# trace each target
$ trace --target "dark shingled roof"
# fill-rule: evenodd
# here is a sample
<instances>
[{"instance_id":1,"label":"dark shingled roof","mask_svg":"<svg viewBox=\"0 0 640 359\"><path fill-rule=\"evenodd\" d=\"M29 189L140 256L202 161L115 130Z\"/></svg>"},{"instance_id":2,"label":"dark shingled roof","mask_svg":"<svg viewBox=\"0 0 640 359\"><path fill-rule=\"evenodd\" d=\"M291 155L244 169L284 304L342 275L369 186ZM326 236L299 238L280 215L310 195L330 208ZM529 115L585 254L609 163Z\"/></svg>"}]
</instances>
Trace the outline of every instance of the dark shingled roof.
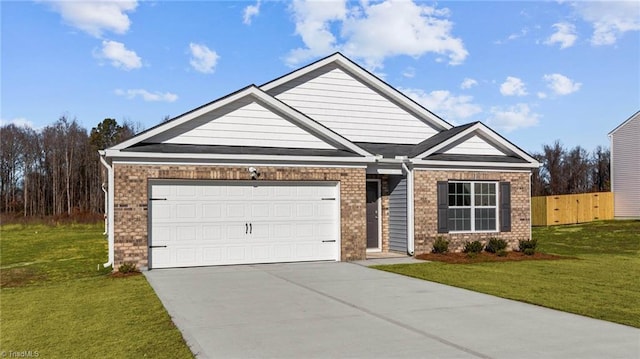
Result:
<instances>
[{"instance_id":1,"label":"dark shingled roof","mask_svg":"<svg viewBox=\"0 0 640 359\"><path fill-rule=\"evenodd\" d=\"M232 155L236 154L257 155L278 155L301 156L319 156L342 157L364 157L355 153L349 151L334 149L309 149L287 148L258 147L254 146L225 146L203 145L175 144L151 143L153 144L143 143L121 150L123 152L143 152L166 153L182 153L205 154L228 154Z\"/></svg>"},{"instance_id":2,"label":"dark shingled roof","mask_svg":"<svg viewBox=\"0 0 640 359\"><path fill-rule=\"evenodd\" d=\"M356 145L362 148L372 154L377 155L383 155L384 158L395 158L395 156L408 156L414 149L415 145L409 144L397 144L377 143L359 142L355 142Z\"/></svg>"}]
</instances>

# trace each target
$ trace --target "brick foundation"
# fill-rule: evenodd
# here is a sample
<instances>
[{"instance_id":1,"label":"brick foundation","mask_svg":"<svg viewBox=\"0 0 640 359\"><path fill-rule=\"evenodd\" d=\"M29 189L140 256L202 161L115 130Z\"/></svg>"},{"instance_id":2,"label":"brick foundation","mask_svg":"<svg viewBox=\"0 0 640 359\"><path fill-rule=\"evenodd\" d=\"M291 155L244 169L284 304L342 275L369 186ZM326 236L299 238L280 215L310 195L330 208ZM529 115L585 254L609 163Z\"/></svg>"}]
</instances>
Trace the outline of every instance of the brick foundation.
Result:
<instances>
[{"instance_id":1,"label":"brick foundation","mask_svg":"<svg viewBox=\"0 0 640 359\"><path fill-rule=\"evenodd\" d=\"M148 236L147 231L148 179L191 179L214 180L249 180L249 174L244 166L157 165L140 165L114 164L115 183L114 194L115 258L114 269L126 262L136 263L139 268L148 268ZM343 168L272 167L260 167L261 176L259 180L274 181L340 181L341 211L341 259L345 261L365 259L366 247L366 215L365 186L366 176L365 169Z\"/></svg>"}]
</instances>

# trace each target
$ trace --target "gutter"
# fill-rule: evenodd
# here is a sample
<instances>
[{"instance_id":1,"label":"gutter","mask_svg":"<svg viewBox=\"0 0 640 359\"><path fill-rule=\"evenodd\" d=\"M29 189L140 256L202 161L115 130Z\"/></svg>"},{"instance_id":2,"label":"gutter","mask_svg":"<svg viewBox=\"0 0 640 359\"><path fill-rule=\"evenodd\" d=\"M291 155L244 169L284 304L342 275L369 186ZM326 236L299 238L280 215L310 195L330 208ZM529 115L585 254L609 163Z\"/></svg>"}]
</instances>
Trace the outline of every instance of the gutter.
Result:
<instances>
[{"instance_id":1,"label":"gutter","mask_svg":"<svg viewBox=\"0 0 640 359\"><path fill-rule=\"evenodd\" d=\"M105 205L104 212L104 230L103 235L107 235L108 233L108 219L107 215L109 211L108 210L108 192L106 188L105 187L106 183L102 183L101 188L104 193L104 201Z\"/></svg>"},{"instance_id":2,"label":"gutter","mask_svg":"<svg viewBox=\"0 0 640 359\"><path fill-rule=\"evenodd\" d=\"M114 172L113 167L109 165L105 159L105 151L98 151L102 165L107 169L108 177L108 190L103 189L107 200L105 201L106 219L105 218L107 237L108 235L108 261L102 265L105 267L113 266L114 262Z\"/></svg>"}]
</instances>

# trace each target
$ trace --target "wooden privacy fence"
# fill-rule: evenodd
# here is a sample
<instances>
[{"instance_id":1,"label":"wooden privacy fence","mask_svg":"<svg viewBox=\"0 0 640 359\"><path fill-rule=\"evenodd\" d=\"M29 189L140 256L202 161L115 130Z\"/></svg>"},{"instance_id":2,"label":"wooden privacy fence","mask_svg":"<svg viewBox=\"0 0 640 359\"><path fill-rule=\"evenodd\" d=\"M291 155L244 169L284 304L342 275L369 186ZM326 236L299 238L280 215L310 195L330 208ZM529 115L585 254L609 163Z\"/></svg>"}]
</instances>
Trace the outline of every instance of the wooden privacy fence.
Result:
<instances>
[{"instance_id":1,"label":"wooden privacy fence","mask_svg":"<svg viewBox=\"0 0 640 359\"><path fill-rule=\"evenodd\" d=\"M539 226L582 223L598 220L614 219L613 200L613 192L598 192L596 193L591 193L564 195L532 197L531 205L532 217L532 225Z\"/></svg>"}]
</instances>

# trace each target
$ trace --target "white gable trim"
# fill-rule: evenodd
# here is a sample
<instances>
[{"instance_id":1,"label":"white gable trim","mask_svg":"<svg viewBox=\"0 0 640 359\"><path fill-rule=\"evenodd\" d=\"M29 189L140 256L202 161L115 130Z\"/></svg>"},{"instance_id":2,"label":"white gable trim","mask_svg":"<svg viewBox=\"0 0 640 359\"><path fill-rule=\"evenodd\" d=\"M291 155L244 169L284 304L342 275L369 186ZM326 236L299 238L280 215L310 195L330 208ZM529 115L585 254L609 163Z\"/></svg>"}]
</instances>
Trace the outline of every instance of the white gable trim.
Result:
<instances>
[{"instance_id":1,"label":"white gable trim","mask_svg":"<svg viewBox=\"0 0 640 359\"><path fill-rule=\"evenodd\" d=\"M121 150L136 144L182 124L246 97L250 96L264 104L282 113L289 119L298 124L303 128L309 130L323 140L338 147L346 148L362 156L368 157L373 155L363 149L309 118L303 114L271 96L253 85L204 106L180 116L169 122L160 125L142 133L130 139L110 148L110 150ZM108 156L113 151L106 151Z\"/></svg>"},{"instance_id":2,"label":"white gable trim","mask_svg":"<svg viewBox=\"0 0 640 359\"><path fill-rule=\"evenodd\" d=\"M439 130L446 130L452 128L453 126L441 119L400 92L350 60L340 53L334 54L263 85L260 88L266 92L332 63L336 64L342 69L399 104L406 110L412 113L422 120Z\"/></svg>"},{"instance_id":3,"label":"white gable trim","mask_svg":"<svg viewBox=\"0 0 640 359\"><path fill-rule=\"evenodd\" d=\"M436 145L424 152L414 157L416 159L421 159L437 152L450 146L453 146L457 142L469 135L475 132L480 134L498 147L506 150L522 158L528 162L527 167L532 165L536 168L542 165L536 160L525 152L502 137L485 125L479 122L450 138Z\"/></svg>"}]
</instances>

